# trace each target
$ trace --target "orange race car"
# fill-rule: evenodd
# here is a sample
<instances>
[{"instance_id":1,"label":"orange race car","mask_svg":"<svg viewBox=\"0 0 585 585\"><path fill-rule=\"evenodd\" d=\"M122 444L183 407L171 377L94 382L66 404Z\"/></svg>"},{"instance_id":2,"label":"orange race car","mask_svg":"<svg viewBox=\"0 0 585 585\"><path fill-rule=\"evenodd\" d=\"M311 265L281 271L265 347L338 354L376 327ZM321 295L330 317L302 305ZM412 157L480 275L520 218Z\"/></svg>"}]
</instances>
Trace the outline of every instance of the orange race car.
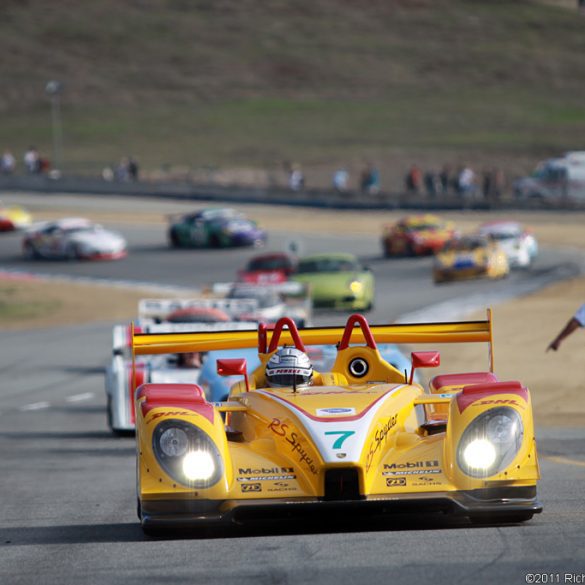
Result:
<instances>
[{"instance_id":1,"label":"orange race car","mask_svg":"<svg viewBox=\"0 0 585 585\"><path fill-rule=\"evenodd\" d=\"M382 240L382 248L385 257L400 256L413 256L433 254L442 249L446 243L457 234L453 223L442 219L432 214L407 215L394 224L385 225Z\"/></svg>"}]
</instances>

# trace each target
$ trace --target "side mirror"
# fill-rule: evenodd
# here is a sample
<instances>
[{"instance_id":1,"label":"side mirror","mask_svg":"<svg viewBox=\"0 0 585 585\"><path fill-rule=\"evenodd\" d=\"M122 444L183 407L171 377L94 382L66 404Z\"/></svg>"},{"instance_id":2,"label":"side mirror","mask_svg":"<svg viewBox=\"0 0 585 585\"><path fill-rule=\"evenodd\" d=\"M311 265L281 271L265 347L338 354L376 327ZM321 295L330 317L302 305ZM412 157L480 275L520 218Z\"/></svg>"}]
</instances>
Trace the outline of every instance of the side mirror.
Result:
<instances>
[{"instance_id":1,"label":"side mirror","mask_svg":"<svg viewBox=\"0 0 585 585\"><path fill-rule=\"evenodd\" d=\"M421 351L419 352L412 352L411 356L412 360L412 364L410 378L408 383L412 384L414 373L417 368L432 368L440 366L440 353L437 351Z\"/></svg>"},{"instance_id":2,"label":"side mirror","mask_svg":"<svg viewBox=\"0 0 585 585\"><path fill-rule=\"evenodd\" d=\"M217 359L217 372L221 377L236 375L243 375L245 380L246 390L249 391L249 382L247 372L247 364L246 359L226 359Z\"/></svg>"}]
</instances>

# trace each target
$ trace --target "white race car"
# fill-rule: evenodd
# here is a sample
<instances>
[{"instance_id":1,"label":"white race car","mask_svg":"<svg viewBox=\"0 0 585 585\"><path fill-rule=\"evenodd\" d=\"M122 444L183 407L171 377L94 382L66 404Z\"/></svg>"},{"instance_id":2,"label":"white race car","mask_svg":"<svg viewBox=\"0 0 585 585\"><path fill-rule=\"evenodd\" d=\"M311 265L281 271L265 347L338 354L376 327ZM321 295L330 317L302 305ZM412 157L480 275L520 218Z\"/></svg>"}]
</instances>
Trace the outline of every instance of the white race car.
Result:
<instances>
[{"instance_id":1,"label":"white race car","mask_svg":"<svg viewBox=\"0 0 585 585\"><path fill-rule=\"evenodd\" d=\"M26 231L23 241L23 253L28 258L34 259L39 258L75 260L79 259L96 260L109 260L123 258L127 253L127 247L125 239L119 234L105 229L100 225L83 218L65 218L60 220L36 223Z\"/></svg>"},{"instance_id":2,"label":"white race car","mask_svg":"<svg viewBox=\"0 0 585 585\"><path fill-rule=\"evenodd\" d=\"M484 223L478 228L478 232L482 235L497 241L506 254L510 267L527 267L531 265L538 253L538 244L536 238L519 223L515 221L500 220L491 222Z\"/></svg>"},{"instance_id":3,"label":"white race car","mask_svg":"<svg viewBox=\"0 0 585 585\"><path fill-rule=\"evenodd\" d=\"M113 330L113 353L111 363L106 367L105 386L107 397L107 415L109 428L116 434L133 433L135 428L133 401L133 388L147 382L158 383L197 383L206 356L191 354L176 354L168 356L141 356L136 363L136 377L132 377L132 357L130 348L131 328L126 325L116 325ZM254 310L257 306L255 302L223 299L142 299L139 303L139 317L135 325L135 331L149 333L253 330L257 328L257 322L229 320L238 318L238 315Z\"/></svg>"}]
</instances>

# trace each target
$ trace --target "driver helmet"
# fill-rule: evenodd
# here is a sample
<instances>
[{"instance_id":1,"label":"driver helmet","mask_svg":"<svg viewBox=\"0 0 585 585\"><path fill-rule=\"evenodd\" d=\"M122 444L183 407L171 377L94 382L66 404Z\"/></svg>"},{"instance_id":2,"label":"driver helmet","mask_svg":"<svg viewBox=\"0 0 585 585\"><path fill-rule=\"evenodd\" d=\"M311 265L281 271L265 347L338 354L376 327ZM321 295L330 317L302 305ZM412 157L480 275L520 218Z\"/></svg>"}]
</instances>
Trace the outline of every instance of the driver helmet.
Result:
<instances>
[{"instance_id":1,"label":"driver helmet","mask_svg":"<svg viewBox=\"0 0 585 585\"><path fill-rule=\"evenodd\" d=\"M313 369L311 362L308 356L303 352L294 347L287 347L285 346L273 354L268 361L265 372L268 386L273 387L298 387L307 386L312 383Z\"/></svg>"}]
</instances>

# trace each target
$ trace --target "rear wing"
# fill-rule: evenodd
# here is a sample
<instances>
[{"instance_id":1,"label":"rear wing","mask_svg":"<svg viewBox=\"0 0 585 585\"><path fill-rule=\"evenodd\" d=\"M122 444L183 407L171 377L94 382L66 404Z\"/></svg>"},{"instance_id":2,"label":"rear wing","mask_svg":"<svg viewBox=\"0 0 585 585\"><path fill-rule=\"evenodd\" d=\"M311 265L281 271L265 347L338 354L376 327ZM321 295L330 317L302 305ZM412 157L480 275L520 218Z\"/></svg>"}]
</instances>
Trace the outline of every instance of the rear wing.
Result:
<instances>
[{"instance_id":1,"label":"rear wing","mask_svg":"<svg viewBox=\"0 0 585 585\"><path fill-rule=\"evenodd\" d=\"M192 308L201 309L218 309L224 311L233 318L241 314L252 313L258 309L258 300L252 299L199 298L194 299L140 299L138 307L138 315L140 320L150 319L155 320L164 320L170 314L176 311Z\"/></svg>"},{"instance_id":2,"label":"rear wing","mask_svg":"<svg viewBox=\"0 0 585 585\"><path fill-rule=\"evenodd\" d=\"M281 344L293 345L302 350L305 345L337 345L338 349L345 349L351 344L365 344L375 349L377 343L469 343L484 342L489 344L489 359L490 371L493 371L493 335L491 310L487 309L487 320L438 323L379 325L369 326L365 318L356 314L349 317L345 327L311 327L298 330L291 319L285 317L279 320L272 329L261 323L256 331L243 331L233 330L227 331L144 334L135 332L132 325L132 343L133 355L141 355L251 348L257 346L259 353L267 354L273 351Z\"/></svg>"}]
</instances>

